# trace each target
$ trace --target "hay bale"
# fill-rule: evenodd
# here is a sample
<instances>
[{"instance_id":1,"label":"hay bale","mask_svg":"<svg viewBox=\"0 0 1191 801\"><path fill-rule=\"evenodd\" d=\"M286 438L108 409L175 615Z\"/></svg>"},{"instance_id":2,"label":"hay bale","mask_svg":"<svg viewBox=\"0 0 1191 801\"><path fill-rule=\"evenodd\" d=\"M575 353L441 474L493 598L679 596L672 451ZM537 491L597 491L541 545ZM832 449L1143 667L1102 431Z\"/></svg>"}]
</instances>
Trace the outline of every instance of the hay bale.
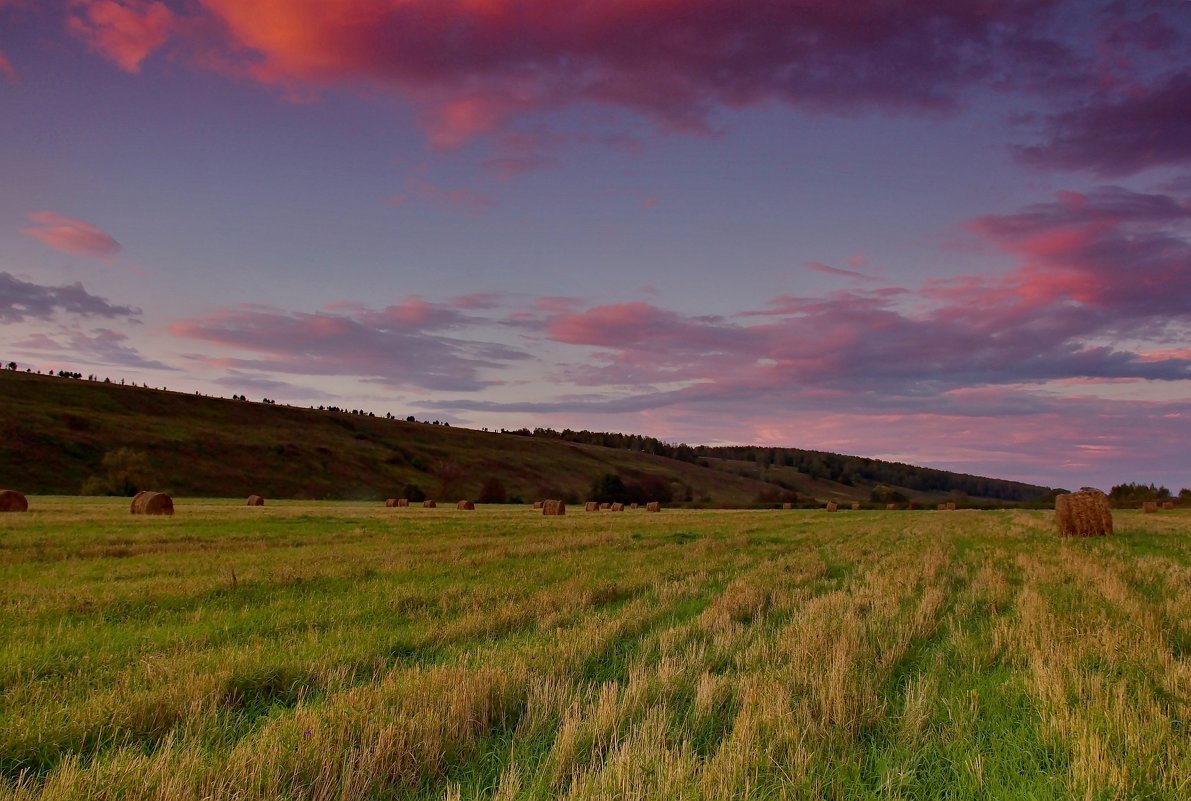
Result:
<instances>
[{"instance_id":1,"label":"hay bale","mask_svg":"<svg viewBox=\"0 0 1191 801\"><path fill-rule=\"evenodd\" d=\"M253 494L247 497L247 506L265 506L265 501L263 497L257 494Z\"/></svg>"},{"instance_id":2,"label":"hay bale","mask_svg":"<svg viewBox=\"0 0 1191 801\"><path fill-rule=\"evenodd\" d=\"M838 509L838 505L834 502L828 502L825 507L827 512L835 513Z\"/></svg>"},{"instance_id":3,"label":"hay bale","mask_svg":"<svg viewBox=\"0 0 1191 801\"><path fill-rule=\"evenodd\" d=\"M434 500L426 500L422 502L423 508L432 508L430 509L436 508L437 504Z\"/></svg>"},{"instance_id":4,"label":"hay bale","mask_svg":"<svg viewBox=\"0 0 1191 801\"><path fill-rule=\"evenodd\" d=\"M1144 501L1142 507L1142 511L1147 514L1152 513L1156 513L1158 510L1157 503L1154 501Z\"/></svg>"},{"instance_id":5,"label":"hay bale","mask_svg":"<svg viewBox=\"0 0 1191 801\"><path fill-rule=\"evenodd\" d=\"M947 511L955 511L957 507L956 502L950 502L944 505Z\"/></svg>"},{"instance_id":6,"label":"hay bale","mask_svg":"<svg viewBox=\"0 0 1191 801\"><path fill-rule=\"evenodd\" d=\"M468 500L461 500L457 502L457 510L475 510L475 504Z\"/></svg>"},{"instance_id":7,"label":"hay bale","mask_svg":"<svg viewBox=\"0 0 1191 801\"><path fill-rule=\"evenodd\" d=\"M885 507L886 510L895 510L896 508L896 504L892 503L887 503Z\"/></svg>"},{"instance_id":8,"label":"hay bale","mask_svg":"<svg viewBox=\"0 0 1191 801\"><path fill-rule=\"evenodd\" d=\"M148 491L140 491L134 498L131 505L131 513L142 515L174 515L174 508L172 498L164 493Z\"/></svg>"},{"instance_id":9,"label":"hay bale","mask_svg":"<svg viewBox=\"0 0 1191 801\"><path fill-rule=\"evenodd\" d=\"M853 511L860 510L861 506L861 504L857 502L853 502L851 505L851 508Z\"/></svg>"},{"instance_id":10,"label":"hay bale","mask_svg":"<svg viewBox=\"0 0 1191 801\"><path fill-rule=\"evenodd\" d=\"M947 504L945 503L939 503L937 506L937 510L942 511L947 509Z\"/></svg>"},{"instance_id":11,"label":"hay bale","mask_svg":"<svg viewBox=\"0 0 1191 801\"><path fill-rule=\"evenodd\" d=\"M1174 501L1166 501L1162 503L1162 509L1167 510L1173 510L1175 506Z\"/></svg>"},{"instance_id":12,"label":"hay bale","mask_svg":"<svg viewBox=\"0 0 1191 801\"><path fill-rule=\"evenodd\" d=\"M782 504L782 510L791 510L794 508L793 507L792 503L787 502Z\"/></svg>"},{"instance_id":13,"label":"hay bale","mask_svg":"<svg viewBox=\"0 0 1191 801\"><path fill-rule=\"evenodd\" d=\"M599 504L593 501L585 502L585 512L594 512L599 510Z\"/></svg>"},{"instance_id":14,"label":"hay bale","mask_svg":"<svg viewBox=\"0 0 1191 801\"><path fill-rule=\"evenodd\" d=\"M1080 492L1058 495L1055 500L1056 520L1059 535L1063 537L1077 536L1083 537L1109 535L1113 533L1113 520L1107 496L1096 490L1086 490Z\"/></svg>"},{"instance_id":15,"label":"hay bale","mask_svg":"<svg viewBox=\"0 0 1191 801\"><path fill-rule=\"evenodd\" d=\"M561 500L547 500L538 504L541 508L543 516L564 516L566 512L565 502Z\"/></svg>"},{"instance_id":16,"label":"hay bale","mask_svg":"<svg viewBox=\"0 0 1191 801\"><path fill-rule=\"evenodd\" d=\"M612 503L610 509L611 511L616 512L623 512L625 507L623 503Z\"/></svg>"},{"instance_id":17,"label":"hay bale","mask_svg":"<svg viewBox=\"0 0 1191 801\"><path fill-rule=\"evenodd\" d=\"M533 510L539 510L544 508L544 501L533 502Z\"/></svg>"},{"instance_id":18,"label":"hay bale","mask_svg":"<svg viewBox=\"0 0 1191 801\"><path fill-rule=\"evenodd\" d=\"M647 512L661 512L661 503L657 501L647 503L645 508Z\"/></svg>"},{"instance_id":19,"label":"hay bale","mask_svg":"<svg viewBox=\"0 0 1191 801\"><path fill-rule=\"evenodd\" d=\"M600 503L600 509L603 510L610 510L611 508L611 503L604 502L606 503Z\"/></svg>"},{"instance_id":20,"label":"hay bale","mask_svg":"<svg viewBox=\"0 0 1191 801\"><path fill-rule=\"evenodd\" d=\"M409 507L410 504L409 499L403 498L397 500L396 506L399 508Z\"/></svg>"},{"instance_id":21,"label":"hay bale","mask_svg":"<svg viewBox=\"0 0 1191 801\"><path fill-rule=\"evenodd\" d=\"M26 498L22 493L12 490L0 490L0 512L24 512L28 510L28 503Z\"/></svg>"},{"instance_id":22,"label":"hay bale","mask_svg":"<svg viewBox=\"0 0 1191 801\"><path fill-rule=\"evenodd\" d=\"M396 508L398 505L398 499L392 498L388 498L385 503L386 508Z\"/></svg>"}]
</instances>

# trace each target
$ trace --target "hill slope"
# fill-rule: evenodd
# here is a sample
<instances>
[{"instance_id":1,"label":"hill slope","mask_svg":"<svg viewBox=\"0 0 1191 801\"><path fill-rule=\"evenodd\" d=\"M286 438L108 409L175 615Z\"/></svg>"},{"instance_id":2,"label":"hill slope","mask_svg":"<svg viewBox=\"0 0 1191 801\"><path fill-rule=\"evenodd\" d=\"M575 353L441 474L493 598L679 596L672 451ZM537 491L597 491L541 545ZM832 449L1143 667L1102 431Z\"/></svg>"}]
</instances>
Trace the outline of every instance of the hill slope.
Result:
<instances>
[{"instance_id":1,"label":"hill slope","mask_svg":"<svg viewBox=\"0 0 1191 801\"><path fill-rule=\"evenodd\" d=\"M0 370L0 485L39 494L76 494L88 480L97 488L110 478L112 461L126 462L134 483L183 495L233 497L259 492L267 497L373 499L400 496L411 483L439 499L477 498L485 481L498 478L510 498L562 497L573 501L586 498L595 478L615 472L626 482L669 492L675 500L721 505L746 504L795 490L804 496L867 501L873 482L839 483L788 468L752 472L752 465L724 458L690 460L547 437L494 433L344 413L212 398L166 391ZM927 499L933 494L906 490L906 494Z\"/></svg>"}]
</instances>

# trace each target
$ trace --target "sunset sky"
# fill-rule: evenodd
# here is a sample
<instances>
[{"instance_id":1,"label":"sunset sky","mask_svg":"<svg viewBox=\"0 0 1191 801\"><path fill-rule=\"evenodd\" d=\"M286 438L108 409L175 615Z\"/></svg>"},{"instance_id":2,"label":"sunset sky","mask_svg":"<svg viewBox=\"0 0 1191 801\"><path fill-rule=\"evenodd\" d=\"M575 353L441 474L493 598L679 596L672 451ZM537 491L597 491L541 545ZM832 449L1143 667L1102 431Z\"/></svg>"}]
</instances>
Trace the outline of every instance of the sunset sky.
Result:
<instances>
[{"instance_id":1,"label":"sunset sky","mask_svg":"<svg viewBox=\"0 0 1191 801\"><path fill-rule=\"evenodd\" d=\"M551 426L634 432L690 443L740 443L815 448L1073 488L1139 481L1191 487L1191 2L1070 0L0 0L0 358L43 370L69 369L183 390L307 405L332 404L477 427Z\"/></svg>"}]
</instances>

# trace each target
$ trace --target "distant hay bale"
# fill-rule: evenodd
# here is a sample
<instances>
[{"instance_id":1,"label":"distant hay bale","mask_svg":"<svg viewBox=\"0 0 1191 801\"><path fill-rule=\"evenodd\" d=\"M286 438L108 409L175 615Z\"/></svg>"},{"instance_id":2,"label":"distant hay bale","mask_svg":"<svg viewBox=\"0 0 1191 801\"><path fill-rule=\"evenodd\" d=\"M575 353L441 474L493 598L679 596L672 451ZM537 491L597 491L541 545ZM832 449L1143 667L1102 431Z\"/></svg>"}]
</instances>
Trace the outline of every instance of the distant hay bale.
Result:
<instances>
[{"instance_id":1,"label":"distant hay bale","mask_svg":"<svg viewBox=\"0 0 1191 801\"><path fill-rule=\"evenodd\" d=\"M533 510L539 510L544 508L544 501L533 502Z\"/></svg>"},{"instance_id":2,"label":"distant hay bale","mask_svg":"<svg viewBox=\"0 0 1191 801\"><path fill-rule=\"evenodd\" d=\"M475 510L475 504L468 500L461 500L457 502L457 510Z\"/></svg>"},{"instance_id":3,"label":"distant hay bale","mask_svg":"<svg viewBox=\"0 0 1191 801\"><path fill-rule=\"evenodd\" d=\"M600 504L600 509L603 510L610 510L612 504L610 503L605 502Z\"/></svg>"},{"instance_id":4,"label":"distant hay bale","mask_svg":"<svg viewBox=\"0 0 1191 801\"><path fill-rule=\"evenodd\" d=\"M647 503L645 508L647 512L661 512L661 503L657 501Z\"/></svg>"},{"instance_id":5,"label":"distant hay bale","mask_svg":"<svg viewBox=\"0 0 1191 801\"><path fill-rule=\"evenodd\" d=\"M1142 507L1143 513L1149 514L1150 513L1156 513L1158 510L1157 503L1154 501L1144 501Z\"/></svg>"},{"instance_id":6,"label":"distant hay bale","mask_svg":"<svg viewBox=\"0 0 1191 801\"><path fill-rule=\"evenodd\" d=\"M436 501L432 500L426 500L422 502L423 508L436 508Z\"/></svg>"},{"instance_id":7,"label":"distant hay bale","mask_svg":"<svg viewBox=\"0 0 1191 801\"><path fill-rule=\"evenodd\" d=\"M614 512L623 512L625 507L623 503L614 503L610 505L610 510Z\"/></svg>"},{"instance_id":8,"label":"distant hay bale","mask_svg":"<svg viewBox=\"0 0 1191 801\"><path fill-rule=\"evenodd\" d=\"M263 497L257 494L253 494L248 497L246 506L265 506L265 501Z\"/></svg>"},{"instance_id":9,"label":"distant hay bale","mask_svg":"<svg viewBox=\"0 0 1191 801\"><path fill-rule=\"evenodd\" d=\"M860 510L861 506L861 504L857 502L853 502L851 505L851 509L855 511L856 510Z\"/></svg>"},{"instance_id":10,"label":"distant hay bale","mask_svg":"<svg viewBox=\"0 0 1191 801\"><path fill-rule=\"evenodd\" d=\"M174 508L172 498L164 493L148 491L140 491L133 499L131 506L131 513L141 515L174 515Z\"/></svg>"},{"instance_id":11,"label":"distant hay bale","mask_svg":"<svg viewBox=\"0 0 1191 801\"><path fill-rule=\"evenodd\" d=\"M599 510L599 504L593 501L585 502L585 512L594 512Z\"/></svg>"},{"instance_id":12,"label":"distant hay bale","mask_svg":"<svg viewBox=\"0 0 1191 801\"><path fill-rule=\"evenodd\" d=\"M564 516L566 512L565 502L561 500L547 500L535 505L540 506L543 516Z\"/></svg>"},{"instance_id":13,"label":"distant hay bale","mask_svg":"<svg viewBox=\"0 0 1191 801\"><path fill-rule=\"evenodd\" d=\"M1113 533L1113 520L1107 496L1097 490L1087 490L1074 493L1057 495L1055 500L1056 520L1059 535L1063 537L1084 537L1109 535Z\"/></svg>"},{"instance_id":14,"label":"distant hay bale","mask_svg":"<svg viewBox=\"0 0 1191 801\"><path fill-rule=\"evenodd\" d=\"M833 513L838 511L838 505L834 502L828 502L825 507L827 512L831 512Z\"/></svg>"},{"instance_id":15,"label":"distant hay bale","mask_svg":"<svg viewBox=\"0 0 1191 801\"><path fill-rule=\"evenodd\" d=\"M1162 509L1167 510L1173 510L1175 505L1173 501L1166 501L1162 503Z\"/></svg>"},{"instance_id":16,"label":"distant hay bale","mask_svg":"<svg viewBox=\"0 0 1191 801\"><path fill-rule=\"evenodd\" d=\"M388 498L385 503L386 508L394 508L398 507L398 499L394 498Z\"/></svg>"},{"instance_id":17,"label":"distant hay bale","mask_svg":"<svg viewBox=\"0 0 1191 801\"><path fill-rule=\"evenodd\" d=\"M409 507L410 504L409 499L405 498L397 499L396 506L400 508L405 507Z\"/></svg>"},{"instance_id":18,"label":"distant hay bale","mask_svg":"<svg viewBox=\"0 0 1191 801\"><path fill-rule=\"evenodd\" d=\"M22 493L12 490L0 490L0 512L24 512L28 510L28 503L26 498Z\"/></svg>"},{"instance_id":19,"label":"distant hay bale","mask_svg":"<svg viewBox=\"0 0 1191 801\"><path fill-rule=\"evenodd\" d=\"M782 504L782 510L792 510L793 508L793 504L788 502Z\"/></svg>"},{"instance_id":20,"label":"distant hay bale","mask_svg":"<svg viewBox=\"0 0 1191 801\"><path fill-rule=\"evenodd\" d=\"M896 508L896 504L894 503L887 503L885 507L886 510L895 510Z\"/></svg>"},{"instance_id":21,"label":"distant hay bale","mask_svg":"<svg viewBox=\"0 0 1191 801\"><path fill-rule=\"evenodd\" d=\"M949 502L945 505L945 509L949 511L954 511L958 508L955 502Z\"/></svg>"}]
</instances>

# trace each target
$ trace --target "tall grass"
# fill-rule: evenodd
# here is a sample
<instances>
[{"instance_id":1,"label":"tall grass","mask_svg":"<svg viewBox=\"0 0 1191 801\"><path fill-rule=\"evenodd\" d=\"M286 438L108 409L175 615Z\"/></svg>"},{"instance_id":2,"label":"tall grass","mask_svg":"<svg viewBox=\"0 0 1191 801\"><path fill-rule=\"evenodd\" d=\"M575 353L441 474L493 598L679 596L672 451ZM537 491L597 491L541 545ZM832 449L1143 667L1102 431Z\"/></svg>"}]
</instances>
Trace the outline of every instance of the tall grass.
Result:
<instances>
[{"instance_id":1,"label":"tall grass","mask_svg":"<svg viewBox=\"0 0 1191 801\"><path fill-rule=\"evenodd\" d=\"M1191 797L1191 515L1117 512L1117 537L1074 541L1053 536L1048 512L935 513L680 512L542 517L525 509L482 507L474 514L339 503L290 503L249 510L235 502L181 502L173 519L133 519L119 501L38 498L32 513L0 518L0 799L569 799L880 798L1180 799Z\"/></svg>"}]
</instances>

